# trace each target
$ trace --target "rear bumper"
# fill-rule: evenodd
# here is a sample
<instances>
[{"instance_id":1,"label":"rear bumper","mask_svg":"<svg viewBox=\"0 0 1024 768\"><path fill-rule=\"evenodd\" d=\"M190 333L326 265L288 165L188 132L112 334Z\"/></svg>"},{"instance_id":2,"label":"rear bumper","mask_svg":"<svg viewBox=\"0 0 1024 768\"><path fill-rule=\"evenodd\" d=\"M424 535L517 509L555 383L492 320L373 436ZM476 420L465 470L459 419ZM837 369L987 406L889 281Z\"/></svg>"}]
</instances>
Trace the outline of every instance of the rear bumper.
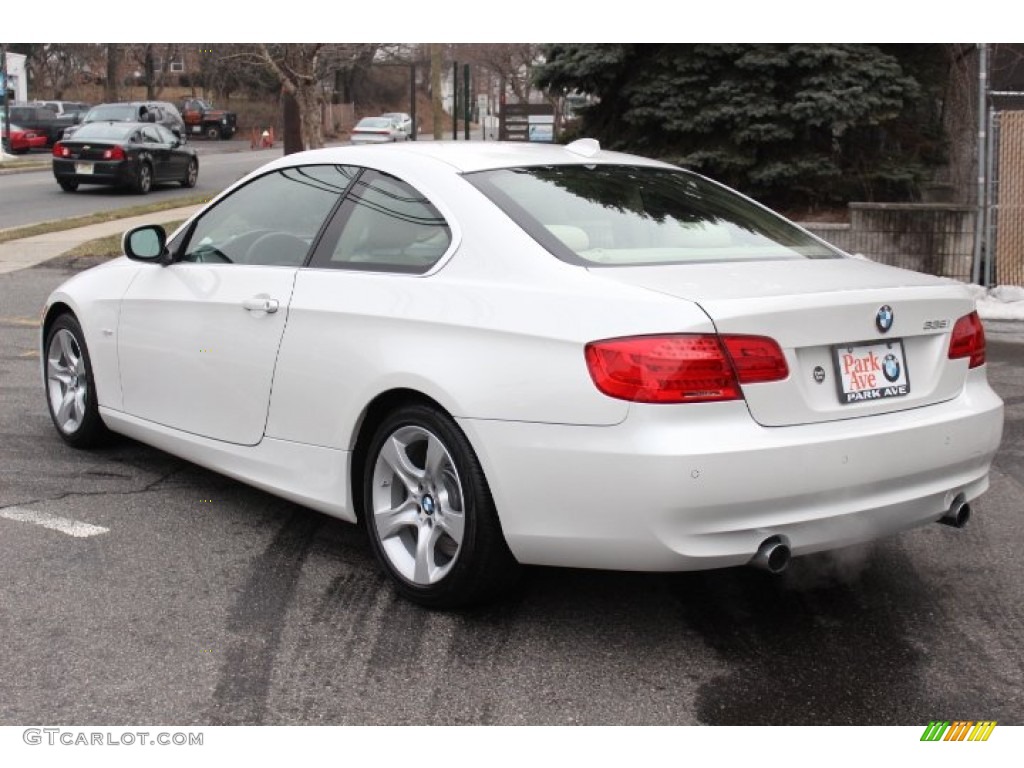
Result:
<instances>
[{"instance_id":1,"label":"rear bumper","mask_svg":"<svg viewBox=\"0 0 1024 768\"><path fill-rule=\"evenodd\" d=\"M357 134L353 133L350 137L350 142L353 144L367 144L392 143L393 139L390 135L376 134Z\"/></svg>"},{"instance_id":2,"label":"rear bumper","mask_svg":"<svg viewBox=\"0 0 1024 768\"><path fill-rule=\"evenodd\" d=\"M987 490L990 464L1000 442L1003 422L1002 402L987 384L983 370L970 372L967 388L953 401L897 413L820 424L766 428L752 421L743 402L677 406L633 405L627 419L617 426L589 427L464 419L460 422L477 451L488 477L509 547L522 563L624 570L693 570L746 564L766 537L783 536L795 555L836 548L884 536L939 519L958 493L970 500Z\"/></svg>"},{"instance_id":3,"label":"rear bumper","mask_svg":"<svg viewBox=\"0 0 1024 768\"><path fill-rule=\"evenodd\" d=\"M127 161L83 161L92 165L93 172L89 174L78 173L76 169L76 162L84 162L67 159L53 158L53 173L55 178L59 180L74 181L80 184L95 184L124 186L131 185L134 181L137 167L135 163Z\"/></svg>"}]
</instances>

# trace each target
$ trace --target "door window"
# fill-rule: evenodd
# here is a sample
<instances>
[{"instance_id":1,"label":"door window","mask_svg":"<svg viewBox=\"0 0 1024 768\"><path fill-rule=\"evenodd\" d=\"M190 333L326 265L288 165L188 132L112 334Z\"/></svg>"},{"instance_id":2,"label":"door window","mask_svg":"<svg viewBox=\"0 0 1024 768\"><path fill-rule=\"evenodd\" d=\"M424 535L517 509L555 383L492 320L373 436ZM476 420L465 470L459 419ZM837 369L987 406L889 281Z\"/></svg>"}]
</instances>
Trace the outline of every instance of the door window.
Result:
<instances>
[{"instance_id":1,"label":"door window","mask_svg":"<svg viewBox=\"0 0 1024 768\"><path fill-rule=\"evenodd\" d=\"M202 263L295 266L302 265L324 222L359 171L354 167L334 165L314 165L282 169L264 175L243 186L202 215L187 235L182 245L174 249L177 260Z\"/></svg>"},{"instance_id":2,"label":"door window","mask_svg":"<svg viewBox=\"0 0 1024 768\"><path fill-rule=\"evenodd\" d=\"M407 183L385 173L367 170L359 177L327 233L312 263L314 267L392 272L423 273L436 264L447 251L452 241L451 230L445 219L427 198Z\"/></svg>"}]
</instances>

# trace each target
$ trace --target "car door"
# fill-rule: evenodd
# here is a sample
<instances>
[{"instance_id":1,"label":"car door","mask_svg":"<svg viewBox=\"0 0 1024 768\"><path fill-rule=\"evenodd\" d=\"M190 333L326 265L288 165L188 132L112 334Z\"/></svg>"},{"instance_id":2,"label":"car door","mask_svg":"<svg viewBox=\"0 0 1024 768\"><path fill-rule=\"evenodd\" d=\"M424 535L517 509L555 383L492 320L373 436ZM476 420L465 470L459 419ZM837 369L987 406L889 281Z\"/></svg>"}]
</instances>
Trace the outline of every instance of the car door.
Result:
<instances>
[{"instance_id":1,"label":"car door","mask_svg":"<svg viewBox=\"0 0 1024 768\"><path fill-rule=\"evenodd\" d=\"M118 333L118 349L125 411L133 416L208 438L245 445L256 445L263 436L277 353L288 315L295 276L325 221L347 187L351 174L343 167L326 165L289 168L270 172L242 186L203 213L190 227L169 244L175 260L168 266L149 266L142 270L123 297Z\"/></svg>"},{"instance_id":2,"label":"car door","mask_svg":"<svg viewBox=\"0 0 1024 768\"><path fill-rule=\"evenodd\" d=\"M162 143L168 147L168 180L179 181L186 175L186 169L192 154L183 148L183 140L173 134L169 129L162 125L152 126L159 136Z\"/></svg>"},{"instance_id":3,"label":"car door","mask_svg":"<svg viewBox=\"0 0 1024 768\"><path fill-rule=\"evenodd\" d=\"M140 131L145 151L152 160L153 166L154 182L161 182L166 181L172 178L171 169L171 147L169 143L164 142L156 129L156 125L146 125Z\"/></svg>"}]
</instances>

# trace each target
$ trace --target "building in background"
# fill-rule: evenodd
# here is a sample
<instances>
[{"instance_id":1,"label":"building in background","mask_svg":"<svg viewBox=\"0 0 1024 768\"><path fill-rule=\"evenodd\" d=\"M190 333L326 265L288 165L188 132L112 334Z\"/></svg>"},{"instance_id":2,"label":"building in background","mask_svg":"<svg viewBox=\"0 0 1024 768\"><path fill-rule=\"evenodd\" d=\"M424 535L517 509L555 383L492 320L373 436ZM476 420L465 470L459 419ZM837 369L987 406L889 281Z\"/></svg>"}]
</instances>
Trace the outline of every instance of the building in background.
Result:
<instances>
[{"instance_id":1,"label":"building in background","mask_svg":"<svg viewBox=\"0 0 1024 768\"><path fill-rule=\"evenodd\" d=\"M2 85L6 86L8 99L12 101L28 101L27 88L26 59L24 55L6 52L6 82ZM0 73L1 78L4 73Z\"/></svg>"}]
</instances>

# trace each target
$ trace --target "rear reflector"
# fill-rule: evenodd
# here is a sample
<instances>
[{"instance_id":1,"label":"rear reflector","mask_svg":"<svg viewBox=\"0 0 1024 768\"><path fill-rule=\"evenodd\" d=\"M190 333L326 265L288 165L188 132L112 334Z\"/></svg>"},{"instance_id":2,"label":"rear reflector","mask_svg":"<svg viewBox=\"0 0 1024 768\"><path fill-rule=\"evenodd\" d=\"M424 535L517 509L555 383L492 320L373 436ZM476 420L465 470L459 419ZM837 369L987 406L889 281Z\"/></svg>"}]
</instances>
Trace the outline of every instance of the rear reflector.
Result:
<instances>
[{"instance_id":1,"label":"rear reflector","mask_svg":"<svg viewBox=\"0 0 1024 768\"><path fill-rule=\"evenodd\" d=\"M969 368L973 368L983 365L986 360L986 343L983 325L976 311L960 318L953 327L948 355L949 359L969 358Z\"/></svg>"},{"instance_id":2,"label":"rear reflector","mask_svg":"<svg viewBox=\"0 0 1024 768\"><path fill-rule=\"evenodd\" d=\"M608 396L635 402L662 403L704 402L743 399L740 385L780 380L788 377L788 368L783 354L777 343L768 338L748 336L722 336L706 334L636 337L593 342L586 345L585 354L589 372L598 389Z\"/></svg>"}]
</instances>

